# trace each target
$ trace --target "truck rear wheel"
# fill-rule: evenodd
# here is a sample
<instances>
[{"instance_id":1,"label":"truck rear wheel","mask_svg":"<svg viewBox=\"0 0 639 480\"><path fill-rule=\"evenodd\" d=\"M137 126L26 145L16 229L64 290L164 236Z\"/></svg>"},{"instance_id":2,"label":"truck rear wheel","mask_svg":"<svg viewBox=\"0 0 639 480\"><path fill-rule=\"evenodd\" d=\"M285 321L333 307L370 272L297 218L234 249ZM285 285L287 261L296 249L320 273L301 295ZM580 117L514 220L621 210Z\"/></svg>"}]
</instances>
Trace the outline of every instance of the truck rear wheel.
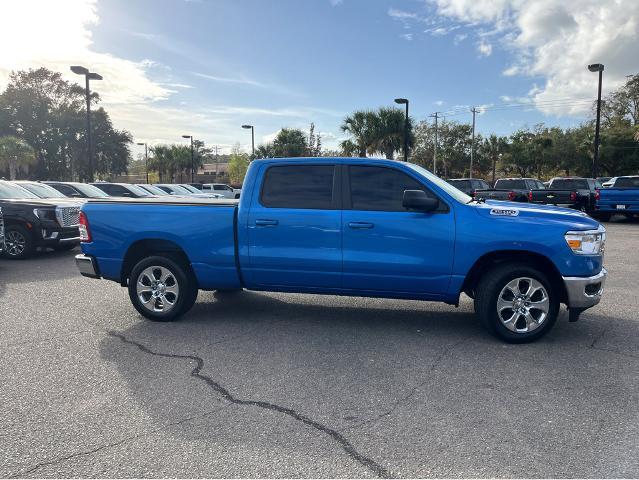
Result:
<instances>
[{"instance_id":1,"label":"truck rear wheel","mask_svg":"<svg viewBox=\"0 0 639 480\"><path fill-rule=\"evenodd\" d=\"M482 324L493 334L509 343L524 343L536 340L546 334L555 324L559 309L559 296L543 273L524 263L507 263L496 267L487 272L480 280L476 291L475 310Z\"/></svg>"},{"instance_id":2,"label":"truck rear wheel","mask_svg":"<svg viewBox=\"0 0 639 480\"><path fill-rule=\"evenodd\" d=\"M159 256L152 256L142 260L133 267L129 280L128 288L131 301L138 312L148 319L155 321L169 321L174 320L191 309L196 300L198 291L195 279L188 267L171 258Z\"/></svg>"}]
</instances>

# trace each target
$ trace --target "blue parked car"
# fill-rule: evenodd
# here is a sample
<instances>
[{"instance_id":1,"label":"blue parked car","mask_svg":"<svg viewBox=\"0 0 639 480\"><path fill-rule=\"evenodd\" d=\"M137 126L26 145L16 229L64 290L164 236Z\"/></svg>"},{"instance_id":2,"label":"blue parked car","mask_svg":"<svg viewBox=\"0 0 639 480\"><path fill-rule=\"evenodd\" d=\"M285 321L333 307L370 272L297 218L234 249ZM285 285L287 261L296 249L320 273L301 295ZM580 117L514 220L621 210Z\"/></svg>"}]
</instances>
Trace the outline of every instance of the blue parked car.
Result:
<instances>
[{"instance_id":1,"label":"blue parked car","mask_svg":"<svg viewBox=\"0 0 639 480\"><path fill-rule=\"evenodd\" d=\"M595 216L603 221L608 221L613 214L621 214L629 218L639 214L639 176L621 176L614 178L614 181L610 187L599 190L597 194L597 200L595 210Z\"/></svg>"},{"instance_id":2,"label":"blue parked car","mask_svg":"<svg viewBox=\"0 0 639 480\"><path fill-rule=\"evenodd\" d=\"M477 316L490 332L507 341L518 343L535 340L548 332L556 321L561 302L568 306L571 320L600 301L606 276L603 261L605 228L582 212L556 207L497 201L477 201L419 166L390 160L344 158L259 159L250 163L240 200L159 197L133 200L111 198L92 200L83 206L81 216L82 254L75 258L82 275L116 281L127 288L133 305L144 317L159 321L173 320L188 311L195 302L198 290L258 290L428 300L457 305L462 292L473 298Z\"/></svg>"}]
</instances>

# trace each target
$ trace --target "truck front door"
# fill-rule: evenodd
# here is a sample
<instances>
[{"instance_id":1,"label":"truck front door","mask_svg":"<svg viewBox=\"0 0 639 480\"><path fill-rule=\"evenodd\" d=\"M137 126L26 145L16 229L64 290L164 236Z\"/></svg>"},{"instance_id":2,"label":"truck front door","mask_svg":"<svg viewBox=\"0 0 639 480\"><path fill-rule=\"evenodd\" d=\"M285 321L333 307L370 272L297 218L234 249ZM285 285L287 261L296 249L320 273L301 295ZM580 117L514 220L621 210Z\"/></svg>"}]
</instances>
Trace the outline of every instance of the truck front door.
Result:
<instances>
[{"instance_id":1,"label":"truck front door","mask_svg":"<svg viewBox=\"0 0 639 480\"><path fill-rule=\"evenodd\" d=\"M244 271L246 285L323 288L339 288L341 284L342 263L341 240L341 217L339 187L339 168L332 164L308 165L310 164L265 165L261 190L253 199L248 217L248 243L249 265Z\"/></svg>"},{"instance_id":2,"label":"truck front door","mask_svg":"<svg viewBox=\"0 0 639 480\"><path fill-rule=\"evenodd\" d=\"M343 289L414 294L441 295L447 291L451 273L454 250L455 224L453 212L447 204L440 199L440 210L428 213L408 211L402 206L403 192L407 190L423 190L430 196L436 195L413 176L394 167L383 166L350 165L345 172L342 224L343 234Z\"/></svg>"}]
</instances>

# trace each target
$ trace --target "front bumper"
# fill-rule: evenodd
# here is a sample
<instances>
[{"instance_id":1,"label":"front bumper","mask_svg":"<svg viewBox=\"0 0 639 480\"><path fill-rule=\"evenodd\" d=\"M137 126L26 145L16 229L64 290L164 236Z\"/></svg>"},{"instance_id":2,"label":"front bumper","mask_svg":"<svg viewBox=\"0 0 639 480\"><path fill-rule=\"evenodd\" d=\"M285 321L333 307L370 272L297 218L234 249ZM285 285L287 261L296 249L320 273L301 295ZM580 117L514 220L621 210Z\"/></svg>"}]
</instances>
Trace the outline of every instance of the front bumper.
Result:
<instances>
[{"instance_id":1,"label":"front bumper","mask_svg":"<svg viewBox=\"0 0 639 480\"><path fill-rule=\"evenodd\" d=\"M50 247L60 244L65 244L69 243L80 244L80 239L78 227L67 227L63 228L57 227L52 227L48 225L43 225L40 229L40 238L38 242L39 246Z\"/></svg>"},{"instance_id":2,"label":"front bumper","mask_svg":"<svg viewBox=\"0 0 639 480\"><path fill-rule=\"evenodd\" d=\"M94 257L89 256L82 254L77 254L75 258L76 265L81 274L82 275L91 278L100 278L98 267Z\"/></svg>"},{"instance_id":3,"label":"front bumper","mask_svg":"<svg viewBox=\"0 0 639 480\"><path fill-rule=\"evenodd\" d=\"M600 273L591 277L563 277L567 293L567 305L569 309L577 309L581 310L589 308L599 303L604 290L604 286L607 275L607 270L603 267Z\"/></svg>"}]
</instances>

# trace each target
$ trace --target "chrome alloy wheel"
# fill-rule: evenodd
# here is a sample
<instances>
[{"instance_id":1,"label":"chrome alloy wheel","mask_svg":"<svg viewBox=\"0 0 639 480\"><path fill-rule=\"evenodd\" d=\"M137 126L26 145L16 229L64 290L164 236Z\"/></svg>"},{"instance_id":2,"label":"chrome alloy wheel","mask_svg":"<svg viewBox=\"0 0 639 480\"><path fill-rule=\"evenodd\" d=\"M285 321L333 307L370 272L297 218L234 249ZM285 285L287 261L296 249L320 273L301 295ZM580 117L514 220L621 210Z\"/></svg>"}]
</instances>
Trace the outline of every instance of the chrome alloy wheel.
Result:
<instances>
[{"instance_id":1,"label":"chrome alloy wheel","mask_svg":"<svg viewBox=\"0 0 639 480\"><path fill-rule=\"evenodd\" d=\"M179 296L179 286L173 273L165 267L161 266L150 266L143 270L138 277L136 287L136 291L141 304L150 311L164 313L170 311L175 305Z\"/></svg>"},{"instance_id":2,"label":"chrome alloy wheel","mask_svg":"<svg viewBox=\"0 0 639 480\"><path fill-rule=\"evenodd\" d=\"M13 230L10 231L5 234L5 245L6 253L11 256L17 256L21 255L24 251L26 246L26 239L20 232Z\"/></svg>"},{"instance_id":3,"label":"chrome alloy wheel","mask_svg":"<svg viewBox=\"0 0 639 480\"><path fill-rule=\"evenodd\" d=\"M536 278L520 277L509 282L501 291L497 299L497 312L500 320L507 329L516 333L529 333L541 326L547 317L550 307L549 297L545 287Z\"/></svg>"}]
</instances>

